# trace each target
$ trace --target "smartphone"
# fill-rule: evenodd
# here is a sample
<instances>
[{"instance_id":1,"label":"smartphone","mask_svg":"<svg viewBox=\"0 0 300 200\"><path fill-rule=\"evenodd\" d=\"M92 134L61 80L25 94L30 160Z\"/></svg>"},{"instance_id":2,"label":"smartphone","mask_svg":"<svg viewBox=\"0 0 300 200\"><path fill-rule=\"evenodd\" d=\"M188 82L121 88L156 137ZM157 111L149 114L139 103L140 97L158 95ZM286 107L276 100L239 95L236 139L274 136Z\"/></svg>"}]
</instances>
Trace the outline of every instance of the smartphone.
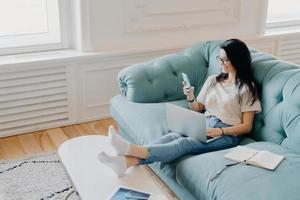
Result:
<instances>
[{"instance_id":1,"label":"smartphone","mask_svg":"<svg viewBox=\"0 0 300 200\"><path fill-rule=\"evenodd\" d=\"M185 82L187 83L187 87L191 87L191 83L190 82L187 74L183 73L182 72L182 77Z\"/></svg>"}]
</instances>

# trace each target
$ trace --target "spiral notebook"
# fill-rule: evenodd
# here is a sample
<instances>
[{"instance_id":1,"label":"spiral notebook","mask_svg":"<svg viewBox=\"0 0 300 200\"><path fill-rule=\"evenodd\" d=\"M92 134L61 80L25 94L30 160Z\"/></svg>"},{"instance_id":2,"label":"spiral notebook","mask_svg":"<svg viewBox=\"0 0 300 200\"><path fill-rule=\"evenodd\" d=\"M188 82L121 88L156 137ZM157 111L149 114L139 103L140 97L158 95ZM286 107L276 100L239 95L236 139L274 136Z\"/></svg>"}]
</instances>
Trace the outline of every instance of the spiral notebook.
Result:
<instances>
[{"instance_id":1,"label":"spiral notebook","mask_svg":"<svg viewBox=\"0 0 300 200\"><path fill-rule=\"evenodd\" d=\"M237 146L231 151L224 155L225 158L233 161L240 162L244 162L244 163L271 170L275 170L276 168L281 162L285 157L281 155L276 154L269 151L262 150L258 150L251 148L243 146Z\"/></svg>"}]
</instances>

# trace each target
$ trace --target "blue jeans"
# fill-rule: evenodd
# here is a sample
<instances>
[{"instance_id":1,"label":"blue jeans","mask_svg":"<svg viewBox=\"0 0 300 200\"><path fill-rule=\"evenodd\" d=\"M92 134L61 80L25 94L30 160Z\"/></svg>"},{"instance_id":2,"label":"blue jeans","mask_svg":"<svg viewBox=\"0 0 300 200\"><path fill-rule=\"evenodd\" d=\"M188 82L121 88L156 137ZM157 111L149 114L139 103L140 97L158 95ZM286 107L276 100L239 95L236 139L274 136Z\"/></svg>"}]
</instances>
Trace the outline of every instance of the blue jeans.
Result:
<instances>
[{"instance_id":1,"label":"blue jeans","mask_svg":"<svg viewBox=\"0 0 300 200\"><path fill-rule=\"evenodd\" d=\"M146 164L154 162L161 162L168 163L173 161L183 156L191 154L198 154L230 148L236 146L239 142L242 136L237 136L225 135L218 138L210 142L206 143L193 138L184 136L178 133L171 132L146 145L148 149L148 158L144 160L140 160L139 164ZM229 127L230 125L225 124L219 119L214 116L208 116L206 120L207 127L213 128L224 127Z\"/></svg>"}]
</instances>

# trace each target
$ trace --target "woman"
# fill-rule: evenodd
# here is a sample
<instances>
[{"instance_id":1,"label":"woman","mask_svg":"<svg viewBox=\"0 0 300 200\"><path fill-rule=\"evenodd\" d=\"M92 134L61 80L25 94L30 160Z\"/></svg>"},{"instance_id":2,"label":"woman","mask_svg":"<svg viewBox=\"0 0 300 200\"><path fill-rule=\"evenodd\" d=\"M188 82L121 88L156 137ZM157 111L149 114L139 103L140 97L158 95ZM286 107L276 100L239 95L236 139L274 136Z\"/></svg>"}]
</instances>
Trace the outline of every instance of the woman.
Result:
<instances>
[{"instance_id":1,"label":"woman","mask_svg":"<svg viewBox=\"0 0 300 200\"><path fill-rule=\"evenodd\" d=\"M98 157L100 161L112 168L119 176L123 176L127 168L138 165L155 162L171 162L183 156L190 154L197 154L225 149L237 146L242 136L251 132L253 122L255 113L261 111L261 106L258 97L257 89L255 88L253 74L251 70L251 58L250 53L245 43L237 39L232 39L225 41L222 45L218 59L222 68L222 72L218 75L212 75L208 77L196 99L194 95L194 87L187 88L185 82L183 89L189 103L189 108L195 111L201 112L205 111L207 123L206 133L208 137L219 137L216 139L207 143L202 142L193 138L187 137L177 133L168 133L155 141L145 146L130 144L117 134L113 126L109 127L109 138L112 145L119 155L115 156L108 155L104 152L99 153Z\"/></svg>"}]
</instances>

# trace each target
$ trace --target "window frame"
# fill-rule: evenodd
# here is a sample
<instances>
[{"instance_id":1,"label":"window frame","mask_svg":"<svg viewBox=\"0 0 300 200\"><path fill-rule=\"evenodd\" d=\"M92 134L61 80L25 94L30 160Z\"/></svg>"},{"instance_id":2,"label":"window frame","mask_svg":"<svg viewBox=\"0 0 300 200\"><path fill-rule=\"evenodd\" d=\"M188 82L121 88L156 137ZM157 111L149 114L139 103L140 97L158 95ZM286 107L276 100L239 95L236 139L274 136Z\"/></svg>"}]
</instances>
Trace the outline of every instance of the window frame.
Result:
<instances>
[{"instance_id":1,"label":"window frame","mask_svg":"<svg viewBox=\"0 0 300 200\"><path fill-rule=\"evenodd\" d=\"M267 18L269 10L268 9L268 4L271 2L267 1L266 8L265 26L265 32L274 31L289 30L293 31L292 30L296 28L300 28L300 19L298 20L289 20L274 22L267 22L268 18Z\"/></svg>"},{"instance_id":2,"label":"window frame","mask_svg":"<svg viewBox=\"0 0 300 200\"><path fill-rule=\"evenodd\" d=\"M299 27L300 25L300 20L287 20L289 21L276 22L272 22L266 23L266 28L268 29L272 29L287 28Z\"/></svg>"},{"instance_id":3,"label":"window frame","mask_svg":"<svg viewBox=\"0 0 300 200\"><path fill-rule=\"evenodd\" d=\"M69 31L71 27L70 28L71 21L70 4L70 0L58 0L59 27L60 31L60 42L56 42L48 43L45 39L45 43L41 44L25 45L23 46L9 47L0 48L0 56L2 55L6 55L24 53L43 51L55 50L62 49L70 48L71 42L71 37L68 37L70 33ZM27 34L25 35L29 37L32 35L32 37L39 34L32 33L34 34ZM17 37L20 35L16 36Z\"/></svg>"}]
</instances>

